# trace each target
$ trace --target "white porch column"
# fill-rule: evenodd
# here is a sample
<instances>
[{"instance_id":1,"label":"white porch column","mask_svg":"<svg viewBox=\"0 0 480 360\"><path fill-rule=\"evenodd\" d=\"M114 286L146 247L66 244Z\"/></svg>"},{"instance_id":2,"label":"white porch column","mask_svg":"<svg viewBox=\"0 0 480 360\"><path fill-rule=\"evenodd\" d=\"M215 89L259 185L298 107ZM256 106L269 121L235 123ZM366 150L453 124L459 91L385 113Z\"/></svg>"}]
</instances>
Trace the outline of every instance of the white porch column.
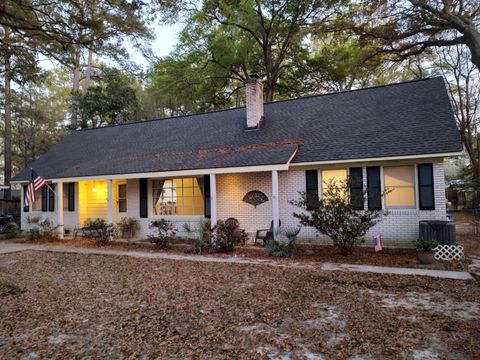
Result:
<instances>
[{"instance_id":1,"label":"white porch column","mask_svg":"<svg viewBox=\"0 0 480 360\"><path fill-rule=\"evenodd\" d=\"M214 174L210 174L210 202L211 222L211 226L212 228L216 225L217 221L217 211L216 190L216 175Z\"/></svg>"},{"instance_id":2,"label":"white porch column","mask_svg":"<svg viewBox=\"0 0 480 360\"><path fill-rule=\"evenodd\" d=\"M112 179L107 179L107 222L108 224L112 224L113 222L113 203L112 184Z\"/></svg>"},{"instance_id":3,"label":"white porch column","mask_svg":"<svg viewBox=\"0 0 480 360\"><path fill-rule=\"evenodd\" d=\"M57 198L56 205L57 213L58 237L61 239L65 238L64 237L64 222L63 201L63 181L62 183L61 181L56 183L56 200Z\"/></svg>"},{"instance_id":4,"label":"white porch column","mask_svg":"<svg viewBox=\"0 0 480 360\"><path fill-rule=\"evenodd\" d=\"M273 230L274 238L277 239L279 234L280 225L279 214L279 210L278 187L278 171L274 170L272 172L272 204Z\"/></svg>"}]
</instances>

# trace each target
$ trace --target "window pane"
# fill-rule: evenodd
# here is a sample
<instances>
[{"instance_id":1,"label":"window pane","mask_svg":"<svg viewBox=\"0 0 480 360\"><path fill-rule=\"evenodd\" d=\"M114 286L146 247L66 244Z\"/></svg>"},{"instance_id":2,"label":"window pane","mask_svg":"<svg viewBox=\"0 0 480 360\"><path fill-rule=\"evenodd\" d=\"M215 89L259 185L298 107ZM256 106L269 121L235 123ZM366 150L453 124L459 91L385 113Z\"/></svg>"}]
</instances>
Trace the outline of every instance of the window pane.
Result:
<instances>
[{"instance_id":1,"label":"window pane","mask_svg":"<svg viewBox=\"0 0 480 360\"><path fill-rule=\"evenodd\" d=\"M186 187L188 188L183 188L182 190L182 194L178 196L183 196L192 197L194 194L194 189L191 187Z\"/></svg>"},{"instance_id":2,"label":"window pane","mask_svg":"<svg viewBox=\"0 0 480 360\"><path fill-rule=\"evenodd\" d=\"M345 169L338 169L336 170L323 170L322 173L322 181L323 183L328 185L331 181L337 181L335 182L345 181L347 178L347 170Z\"/></svg>"},{"instance_id":3,"label":"window pane","mask_svg":"<svg viewBox=\"0 0 480 360\"><path fill-rule=\"evenodd\" d=\"M153 192L154 214L159 215L202 215L204 210L203 189L200 188L199 181L195 178L177 178L167 180L153 181ZM161 196L159 193L160 189L162 189ZM163 188L161 186L163 182Z\"/></svg>"},{"instance_id":4,"label":"window pane","mask_svg":"<svg viewBox=\"0 0 480 360\"><path fill-rule=\"evenodd\" d=\"M118 189L118 197L121 198L126 198L126 184L119 184Z\"/></svg>"},{"instance_id":5,"label":"window pane","mask_svg":"<svg viewBox=\"0 0 480 360\"><path fill-rule=\"evenodd\" d=\"M41 211L42 209L42 203L41 190L40 190L35 193L36 200L33 204L33 211Z\"/></svg>"},{"instance_id":6,"label":"window pane","mask_svg":"<svg viewBox=\"0 0 480 360\"><path fill-rule=\"evenodd\" d=\"M127 210L127 204L126 199L119 199L119 212L126 212Z\"/></svg>"},{"instance_id":7,"label":"window pane","mask_svg":"<svg viewBox=\"0 0 480 360\"><path fill-rule=\"evenodd\" d=\"M415 193L413 187L398 187L394 188L390 187L387 187L386 202L386 207L414 207L415 203Z\"/></svg>"},{"instance_id":8,"label":"window pane","mask_svg":"<svg viewBox=\"0 0 480 360\"><path fill-rule=\"evenodd\" d=\"M335 170L323 170L322 173L322 192L324 196L325 194L327 189L331 182L335 182L335 185L338 186L342 185L341 182L343 182L347 180L347 169L339 169Z\"/></svg>"},{"instance_id":9,"label":"window pane","mask_svg":"<svg viewBox=\"0 0 480 360\"><path fill-rule=\"evenodd\" d=\"M182 186L182 179L174 179L172 180L173 184L173 188L181 188Z\"/></svg>"},{"instance_id":10,"label":"window pane","mask_svg":"<svg viewBox=\"0 0 480 360\"><path fill-rule=\"evenodd\" d=\"M195 179L191 178L184 178L183 181L183 187L193 187L193 180Z\"/></svg>"},{"instance_id":11,"label":"window pane","mask_svg":"<svg viewBox=\"0 0 480 360\"><path fill-rule=\"evenodd\" d=\"M414 186L414 166L397 166L395 167L384 167L384 171L385 185L386 187L399 186Z\"/></svg>"}]
</instances>

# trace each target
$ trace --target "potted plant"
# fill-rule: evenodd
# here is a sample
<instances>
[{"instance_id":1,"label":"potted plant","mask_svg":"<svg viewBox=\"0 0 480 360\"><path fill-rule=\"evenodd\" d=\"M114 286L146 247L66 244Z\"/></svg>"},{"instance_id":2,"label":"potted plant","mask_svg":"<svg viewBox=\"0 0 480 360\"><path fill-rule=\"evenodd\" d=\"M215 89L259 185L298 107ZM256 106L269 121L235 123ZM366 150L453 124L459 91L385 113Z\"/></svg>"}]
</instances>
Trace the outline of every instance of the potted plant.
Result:
<instances>
[{"instance_id":1,"label":"potted plant","mask_svg":"<svg viewBox=\"0 0 480 360\"><path fill-rule=\"evenodd\" d=\"M418 257L419 260L421 264L432 264L434 261L434 257L435 253L434 249L438 246L438 242L435 240L417 240L416 242L416 246Z\"/></svg>"},{"instance_id":2,"label":"potted plant","mask_svg":"<svg viewBox=\"0 0 480 360\"><path fill-rule=\"evenodd\" d=\"M133 238L134 238L137 232L140 228L139 222L134 218L129 217L125 217L121 219L121 220L117 225L120 230L122 237L128 240L128 241Z\"/></svg>"}]
</instances>

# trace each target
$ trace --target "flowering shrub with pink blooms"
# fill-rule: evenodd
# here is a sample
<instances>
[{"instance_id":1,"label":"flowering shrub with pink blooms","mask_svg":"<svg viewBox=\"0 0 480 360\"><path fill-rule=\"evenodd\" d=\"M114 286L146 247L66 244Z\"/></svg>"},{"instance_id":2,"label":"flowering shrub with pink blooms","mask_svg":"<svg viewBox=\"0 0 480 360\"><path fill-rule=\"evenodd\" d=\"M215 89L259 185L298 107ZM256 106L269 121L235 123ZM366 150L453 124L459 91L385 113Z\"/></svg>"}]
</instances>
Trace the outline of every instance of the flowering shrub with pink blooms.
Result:
<instances>
[{"instance_id":1,"label":"flowering shrub with pink blooms","mask_svg":"<svg viewBox=\"0 0 480 360\"><path fill-rule=\"evenodd\" d=\"M150 223L149 228L155 231L154 233L148 236L151 242L160 248L164 248L168 246L169 242L175 238L177 230L172 222L165 219L158 219L160 220L155 220Z\"/></svg>"},{"instance_id":2,"label":"flowering shrub with pink blooms","mask_svg":"<svg viewBox=\"0 0 480 360\"><path fill-rule=\"evenodd\" d=\"M245 242L247 235L244 230L240 229L236 223L231 221L226 221L218 220L216 225L211 233L211 246L213 251L218 252L230 252L234 250L234 246L242 242Z\"/></svg>"}]
</instances>

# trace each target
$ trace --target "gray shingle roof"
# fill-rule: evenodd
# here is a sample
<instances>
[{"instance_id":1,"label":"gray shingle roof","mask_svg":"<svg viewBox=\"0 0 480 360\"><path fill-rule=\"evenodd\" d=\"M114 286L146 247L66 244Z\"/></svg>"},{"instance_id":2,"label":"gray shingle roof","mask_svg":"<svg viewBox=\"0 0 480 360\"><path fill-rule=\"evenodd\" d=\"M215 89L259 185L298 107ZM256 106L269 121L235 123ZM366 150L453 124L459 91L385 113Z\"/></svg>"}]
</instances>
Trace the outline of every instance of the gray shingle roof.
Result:
<instances>
[{"instance_id":1,"label":"gray shingle roof","mask_svg":"<svg viewBox=\"0 0 480 360\"><path fill-rule=\"evenodd\" d=\"M456 152L463 150L443 78L428 79L346 92L314 96L275 102L265 104L265 123L262 129L246 132L245 107L221 111L76 131L64 139L31 165L43 178L55 178L165 171L273 164L285 164L298 146L298 151L291 163L360 159ZM28 180L28 169L24 169L14 180Z\"/></svg>"}]
</instances>

